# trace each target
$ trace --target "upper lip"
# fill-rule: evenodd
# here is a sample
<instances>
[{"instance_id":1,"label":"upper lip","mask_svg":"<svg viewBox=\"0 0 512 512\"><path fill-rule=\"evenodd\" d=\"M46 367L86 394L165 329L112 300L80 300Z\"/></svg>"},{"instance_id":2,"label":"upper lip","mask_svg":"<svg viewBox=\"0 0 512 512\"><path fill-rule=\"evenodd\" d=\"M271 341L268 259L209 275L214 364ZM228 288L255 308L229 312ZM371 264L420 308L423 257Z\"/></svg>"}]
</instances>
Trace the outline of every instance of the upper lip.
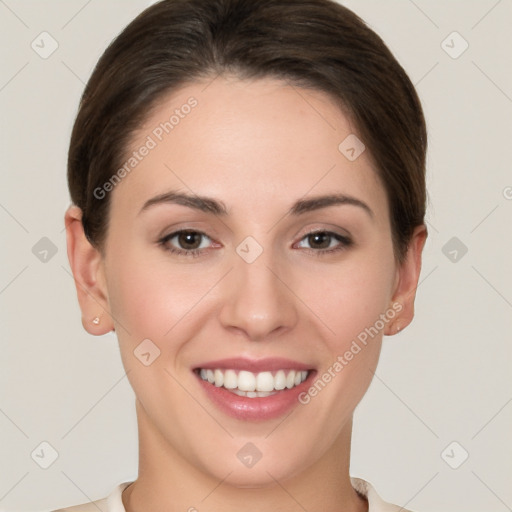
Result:
<instances>
[{"instance_id":1,"label":"upper lip","mask_svg":"<svg viewBox=\"0 0 512 512\"><path fill-rule=\"evenodd\" d=\"M233 357L235 358L229 358L206 362L196 365L194 369L228 369L243 370L255 373L266 371L277 371L281 369L308 370L312 370L312 366L289 359L280 358L248 359L250 358Z\"/></svg>"}]
</instances>

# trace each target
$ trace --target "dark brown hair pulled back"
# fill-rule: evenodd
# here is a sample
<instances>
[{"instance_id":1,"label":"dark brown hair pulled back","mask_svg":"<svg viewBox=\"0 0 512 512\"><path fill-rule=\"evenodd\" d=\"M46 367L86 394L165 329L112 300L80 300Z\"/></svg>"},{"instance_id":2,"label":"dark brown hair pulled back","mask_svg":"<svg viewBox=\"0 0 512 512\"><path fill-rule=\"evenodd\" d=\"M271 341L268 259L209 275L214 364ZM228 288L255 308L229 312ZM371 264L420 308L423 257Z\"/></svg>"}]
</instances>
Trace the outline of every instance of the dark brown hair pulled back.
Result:
<instances>
[{"instance_id":1,"label":"dark brown hair pulled back","mask_svg":"<svg viewBox=\"0 0 512 512\"><path fill-rule=\"evenodd\" d=\"M110 45L99 60L83 94L71 138L68 159L68 183L73 203L81 208L84 231L90 242L99 250L103 249L108 225L110 194L100 199L93 192L111 178L121 164L132 135L143 123L160 98L186 83L224 73L235 74L243 78L273 77L287 80L294 85L308 87L328 93L351 119L373 160L388 197L395 255L398 262L402 262L414 228L424 222L426 204L425 173L427 134L422 108L413 84L380 37L350 10L330 0L164 0L147 9L131 22Z\"/></svg>"}]
</instances>

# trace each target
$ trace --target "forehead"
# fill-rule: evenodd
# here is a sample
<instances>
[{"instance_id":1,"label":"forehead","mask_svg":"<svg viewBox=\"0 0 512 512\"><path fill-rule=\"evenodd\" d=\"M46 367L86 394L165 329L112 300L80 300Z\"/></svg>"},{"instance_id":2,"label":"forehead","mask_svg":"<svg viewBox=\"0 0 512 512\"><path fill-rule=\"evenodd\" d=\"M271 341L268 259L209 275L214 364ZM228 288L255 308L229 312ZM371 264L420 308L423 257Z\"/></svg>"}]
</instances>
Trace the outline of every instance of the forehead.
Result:
<instances>
[{"instance_id":1,"label":"forehead","mask_svg":"<svg viewBox=\"0 0 512 512\"><path fill-rule=\"evenodd\" d=\"M220 198L237 213L265 210L274 214L300 197L310 194L341 192L353 195L373 204L377 214L385 214L387 200L383 188L374 170L370 155L366 149L354 160L361 148L355 128L330 97L319 91L302 89L275 79L243 80L218 76L214 81L189 84L158 101L144 124L137 132L127 152L125 164L130 158L134 165L114 191L113 201L118 207L139 209L148 198L170 190L179 190Z\"/></svg>"}]
</instances>

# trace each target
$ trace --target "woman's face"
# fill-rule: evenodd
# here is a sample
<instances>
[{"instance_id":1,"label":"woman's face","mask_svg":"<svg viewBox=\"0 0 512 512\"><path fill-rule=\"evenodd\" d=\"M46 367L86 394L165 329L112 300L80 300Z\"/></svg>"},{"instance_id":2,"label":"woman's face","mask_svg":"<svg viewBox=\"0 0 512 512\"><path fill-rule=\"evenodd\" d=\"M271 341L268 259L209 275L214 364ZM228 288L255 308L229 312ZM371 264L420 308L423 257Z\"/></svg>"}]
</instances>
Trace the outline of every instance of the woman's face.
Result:
<instances>
[{"instance_id":1,"label":"woman's face","mask_svg":"<svg viewBox=\"0 0 512 512\"><path fill-rule=\"evenodd\" d=\"M210 83L190 84L160 103L130 145L121 182L113 187L105 258L102 264L108 306L119 340L122 359L138 401L138 413L144 416L140 436L152 436L170 457L186 460L201 471L240 486L258 486L293 475L321 459L335 455L350 428L352 413L368 387L378 360L382 336L395 322L402 304L394 304L400 272L394 261L387 198L366 151L361 152L349 121L324 93L295 88L270 78L251 82L219 77ZM270 396L242 397L219 384L233 385L281 390ZM289 373L294 369L308 371L305 382L288 390L284 385L296 385ZM200 369L211 369L217 383L202 381ZM318 198L338 196L337 202Z\"/></svg>"}]
</instances>

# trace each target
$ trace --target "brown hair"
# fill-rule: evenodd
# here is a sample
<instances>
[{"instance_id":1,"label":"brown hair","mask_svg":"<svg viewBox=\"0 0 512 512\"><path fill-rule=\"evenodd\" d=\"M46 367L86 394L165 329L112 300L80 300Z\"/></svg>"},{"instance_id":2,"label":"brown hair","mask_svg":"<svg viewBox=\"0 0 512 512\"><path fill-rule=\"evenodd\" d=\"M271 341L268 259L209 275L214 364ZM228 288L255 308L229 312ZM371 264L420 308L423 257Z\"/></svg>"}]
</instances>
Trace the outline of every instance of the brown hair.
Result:
<instances>
[{"instance_id":1,"label":"brown hair","mask_svg":"<svg viewBox=\"0 0 512 512\"><path fill-rule=\"evenodd\" d=\"M83 94L71 137L68 159L68 183L72 200L83 212L82 222L86 236L95 247L102 250L108 226L110 195L99 200L93 192L110 179L121 164L132 136L163 96L187 83L224 73L236 74L242 78L273 77L328 93L350 118L370 154L388 197L394 250L397 261L402 262L415 227L423 224L426 206L425 167L427 144L426 126L419 98L410 79L379 36L350 10L330 0L162 0L138 15L108 47L98 62Z\"/></svg>"}]
</instances>

